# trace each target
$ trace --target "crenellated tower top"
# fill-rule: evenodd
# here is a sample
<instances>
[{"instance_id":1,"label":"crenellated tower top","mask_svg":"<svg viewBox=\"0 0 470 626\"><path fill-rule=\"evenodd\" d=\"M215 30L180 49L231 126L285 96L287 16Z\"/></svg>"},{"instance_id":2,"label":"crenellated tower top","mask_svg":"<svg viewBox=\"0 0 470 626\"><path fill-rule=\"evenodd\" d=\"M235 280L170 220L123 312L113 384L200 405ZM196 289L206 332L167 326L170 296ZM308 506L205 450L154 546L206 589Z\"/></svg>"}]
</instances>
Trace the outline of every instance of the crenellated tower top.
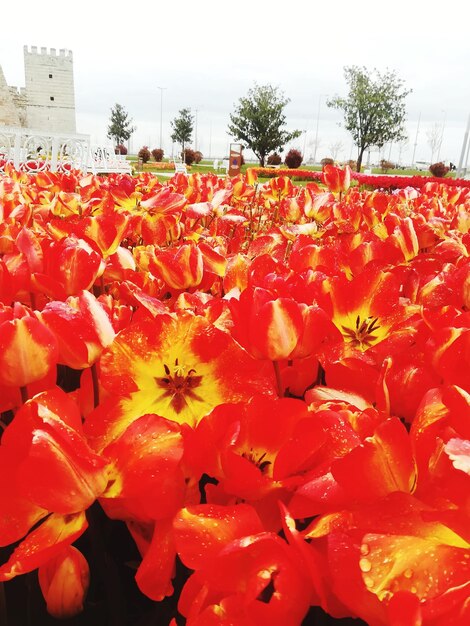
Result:
<instances>
[{"instance_id":1,"label":"crenellated tower top","mask_svg":"<svg viewBox=\"0 0 470 626\"><path fill-rule=\"evenodd\" d=\"M50 48L44 47L31 46L25 45L23 48L24 54L48 56L53 57L57 57L72 58L73 54L71 50L63 49Z\"/></svg>"}]
</instances>

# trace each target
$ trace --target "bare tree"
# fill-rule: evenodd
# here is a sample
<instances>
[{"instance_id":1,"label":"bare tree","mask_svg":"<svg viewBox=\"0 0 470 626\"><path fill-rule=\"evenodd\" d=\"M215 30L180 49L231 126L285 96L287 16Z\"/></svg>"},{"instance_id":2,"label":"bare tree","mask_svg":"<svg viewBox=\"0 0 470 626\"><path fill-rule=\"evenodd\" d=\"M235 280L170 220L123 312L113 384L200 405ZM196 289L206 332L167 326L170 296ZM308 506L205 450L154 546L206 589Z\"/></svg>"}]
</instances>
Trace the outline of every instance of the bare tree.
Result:
<instances>
[{"instance_id":1,"label":"bare tree","mask_svg":"<svg viewBox=\"0 0 470 626\"><path fill-rule=\"evenodd\" d=\"M439 154L440 148L442 141L442 127L439 123L435 123L431 129L426 132L428 144L431 149L431 163L434 163L434 155Z\"/></svg>"},{"instance_id":2,"label":"bare tree","mask_svg":"<svg viewBox=\"0 0 470 626\"><path fill-rule=\"evenodd\" d=\"M399 148L398 157L398 164L402 166L402 157L403 151L406 151L408 147L409 141L409 137L406 137L398 143L398 150Z\"/></svg>"},{"instance_id":3,"label":"bare tree","mask_svg":"<svg viewBox=\"0 0 470 626\"><path fill-rule=\"evenodd\" d=\"M331 143L329 146L329 150L332 158L336 161L339 153L343 148L344 146L342 141L338 141Z\"/></svg>"}]
</instances>

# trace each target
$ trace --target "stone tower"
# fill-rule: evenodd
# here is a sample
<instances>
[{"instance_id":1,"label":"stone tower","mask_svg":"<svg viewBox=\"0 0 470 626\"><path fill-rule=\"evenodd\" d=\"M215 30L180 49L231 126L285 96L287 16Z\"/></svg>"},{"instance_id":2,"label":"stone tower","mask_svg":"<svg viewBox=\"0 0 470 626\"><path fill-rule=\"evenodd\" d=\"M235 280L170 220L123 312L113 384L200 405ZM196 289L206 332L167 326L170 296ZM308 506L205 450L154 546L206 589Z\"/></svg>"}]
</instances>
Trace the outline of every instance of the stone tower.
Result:
<instances>
[{"instance_id":1,"label":"stone tower","mask_svg":"<svg viewBox=\"0 0 470 626\"><path fill-rule=\"evenodd\" d=\"M24 46L25 85L26 103L26 124L28 128L53 132L76 133L73 67L73 56L71 51L60 49L58 53L52 47L48 53L47 48L41 47L40 51L33 45L29 51L28 46Z\"/></svg>"}]
</instances>

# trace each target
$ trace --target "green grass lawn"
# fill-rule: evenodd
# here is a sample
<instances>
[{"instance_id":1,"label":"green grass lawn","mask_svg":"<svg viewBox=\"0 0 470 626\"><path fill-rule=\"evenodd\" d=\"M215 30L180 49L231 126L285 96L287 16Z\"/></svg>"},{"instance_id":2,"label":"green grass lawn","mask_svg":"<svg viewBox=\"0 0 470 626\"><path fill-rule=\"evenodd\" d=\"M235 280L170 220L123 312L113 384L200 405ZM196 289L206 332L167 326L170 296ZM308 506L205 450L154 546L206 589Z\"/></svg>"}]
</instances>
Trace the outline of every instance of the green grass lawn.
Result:
<instances>
[{"instance_id":1,"label":"green grass lawn","mask_svg":"<svg viewBox=\"0 0 470 626\"><path fill-rule=\"evenodd\" d=\"M402 176L432 176L428 170L424 171L413 169L392 169L384 171L380 168L371 168L372 174L404 175ZM190 172L198 172L203 174L208 173L224 173L220 170L216 171L213 166L214 160L210 159L204 159L198 164L194 164L187 170ZM143 171L148 171L156 173L163 171L170 172L174 170L171 159L165 158L162 162L168 164L167 168L163 169L155 167L155 163L153 159L144 165ZM317 165L302 165L300 169L311 171L321 171L321 166ZM245 173L247 168L252 167L257 167L258 163L248 163L241 167L242 173ZM138 160L137 155L127 155L127 159L135 166ZM282 171L286 166L282 165L277 171L282 175ZM450 172L447 177L455 177L455 172ZM363 167L362 171L367 168Z\"/></svg>"}]
</instances>

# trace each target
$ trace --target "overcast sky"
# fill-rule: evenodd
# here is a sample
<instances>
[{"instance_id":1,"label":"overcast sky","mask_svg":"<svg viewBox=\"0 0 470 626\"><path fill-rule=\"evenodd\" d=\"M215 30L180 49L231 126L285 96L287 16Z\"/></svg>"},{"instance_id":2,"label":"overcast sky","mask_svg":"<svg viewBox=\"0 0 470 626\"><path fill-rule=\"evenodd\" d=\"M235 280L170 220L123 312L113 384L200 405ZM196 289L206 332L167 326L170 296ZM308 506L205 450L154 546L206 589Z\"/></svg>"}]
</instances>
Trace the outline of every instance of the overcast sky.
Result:
<instances>
[{"instance_id":1,"label":"overcast sky","mask_svg":"<svg viewBox=\"0 0 470 626\"><path fill-rule=\"evenodd\" d=\"M23 45L73 50L77 131L91 135L92 142L105 142L111 107L117 102L125 107L137 127L131 142L135 151L145 144L152 148L160 145L160 119L165 154L172 154L170 121L186 106L197 116L197 134L191 142L207 156L224 157L231 139L227 133L228 120L238 101L255 83L276 85L290 100L286 110L288 128L306 131L292 145L312 156L315 136L320 141L316 157L330 156L335 149L340 160L356 156L350 135L339 125L342 113L326 107L327 96L347 95L343 66L352 65L395 71L412 92L407 99L408 144L387 146L380 154L371 154L372 161L381 156L408 163L412 160L432 160L428 134L439 128L444 135L439 153L432 156L458 163L470 109L470 5L467 0L386 1L314 0L281 1L229 0L113 0L83 0L79 2L48 0L21 0L21 4L3 1L1 11L0 62L9 85L24 86Z\"/></svg>"}]
</instances>

